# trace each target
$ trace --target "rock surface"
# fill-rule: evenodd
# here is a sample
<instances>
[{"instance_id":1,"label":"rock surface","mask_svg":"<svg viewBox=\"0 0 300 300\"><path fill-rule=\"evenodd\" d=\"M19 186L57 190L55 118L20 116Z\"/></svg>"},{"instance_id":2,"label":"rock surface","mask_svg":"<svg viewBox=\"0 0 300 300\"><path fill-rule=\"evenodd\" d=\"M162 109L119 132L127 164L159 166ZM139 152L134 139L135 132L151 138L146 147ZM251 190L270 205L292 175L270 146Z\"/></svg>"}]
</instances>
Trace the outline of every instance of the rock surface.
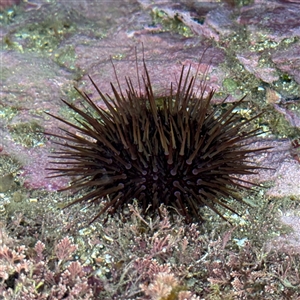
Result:
<instances>
[{"instance_id":1,"label":"rock surface","mask_svg":"<svg viewBox=\"0 0 300 300\"><path fill-rule=\"evenodd\" d=\"M46 178L47 156L51 147L47 140L42 146L29 148L13 140L9 128L17 124L36 122L47 131L57 132L57 122L48 118L42 111L49 111L55 114L66 113L59 98L70 100L79 98L71 86L75 85L84 89L101 105L87 76L91 76L103 92L111 92L110 82L116 82L115 74L111 62L112 58L121 86L125 86L124 75L132 77L137 88L135 46L137 49L139 64L143 55L154 87L158 94L170 87L170 82L177 82L182 65L191 65L194 73L197 68L199 59L205 50L205 54L201 61L200 73L204 74L208 69L207 78L208 88L217 90L216 101L224 98L228 91L233 91L228 101L235 101L245 94L258 106L264 106L269 111L277 111L284 118L294 113L293 122L287 119L291 128L298 127L300 88L299 44L300 28L299 19L300 7L297 3L290 1L256 1L251 5L240 8L217 3L208 3L204 4L181 1L176 4L170 1L141 1L127 0L122 7L117 7L111 2L104 2L101 6L98 1L71 1L52 3L45 1L36 2L29 10L27 5L1 27L2 44L1 51L2 70L1 106L4 110L1 131L3 153L16 157L22 162L28 188L45 188L51 190L66 184ZM262 160L264 166L276 168L276 172L262 172L258 181L274 181L273 187L268 191L268 195L276 197L287 195L300 196L299 163L290 155L291 143L282 132L279 136L275 135L262 143L275 146L271 153ZM281 101L274 106L266 104L264 98L265 88L271 88L282 95ZM284 105L287 98L295 99L292 110ZM233 81L233 85L227 87L224 80L229 77ZM10 118L7 113L13 107L17 112ZM180 26L174 26L174 16L177 21ZM153 22L154 15L160 17Z\"/></svg>"}]
</instances>

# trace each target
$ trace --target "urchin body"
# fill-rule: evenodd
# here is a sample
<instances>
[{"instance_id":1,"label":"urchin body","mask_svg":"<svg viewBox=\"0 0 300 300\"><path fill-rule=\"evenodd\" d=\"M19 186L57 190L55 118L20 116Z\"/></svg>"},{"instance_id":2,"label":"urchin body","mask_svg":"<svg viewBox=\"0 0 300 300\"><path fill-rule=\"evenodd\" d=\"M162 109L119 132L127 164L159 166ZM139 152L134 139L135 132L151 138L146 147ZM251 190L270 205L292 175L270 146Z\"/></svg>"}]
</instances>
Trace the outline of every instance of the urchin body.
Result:
<instances>
[{"instance_id":1,"label":"urchin body","mask_svg":"<svg viewBox=\"0 0 300 300\"><path fill-rule=\"evenodd\" d=\"M64 129L65 135L57 136L63 142L56 142L62 148L52 157L62 159L63 166L50 168L56 176L75 176L75 180L65 189L86 190L85 194L72 203L97 203L101 200L106 201L104 207L98 212L97 217L107 211L113 214L135 199L141 204L144 213L158 212L161 204L171 207L190 221L194 218L201 219L198 207L207 206L223 217L218 210L218 204L232 211L235 211L225 203L228 197L233 197L239 201L243 200L236 195L236 188L244 187L245 182L238 177L241 175L254 173L261 167L253 165L249 160L254 153L266 149L250 149L245 146L246 141L259 133L259 129L249 130L248 126L251 120L241 121L239 115L233 112L240 102L233 105L225 112L211 106L213 91L204 96L205 92L204 84L200 82L200 91L194 93L195 77L190 76L190 68L186 73L183 68L175 92L171 83L170 90L163 96L156 96L153 91L147 69L144 63L145 77L142 77L142 87L137 92L133 87L131 80L127 78L127 91L118 90L112 85L113 96L104 95L91 80L107 107L106 111L99 107L84 93L80 91L84 103L88 105L88 110L82 110L70 103L64 102L81 117L76 123L71 123L56 116L52 116L70 126L77 133Z\"/></svg>"}]
</instances>

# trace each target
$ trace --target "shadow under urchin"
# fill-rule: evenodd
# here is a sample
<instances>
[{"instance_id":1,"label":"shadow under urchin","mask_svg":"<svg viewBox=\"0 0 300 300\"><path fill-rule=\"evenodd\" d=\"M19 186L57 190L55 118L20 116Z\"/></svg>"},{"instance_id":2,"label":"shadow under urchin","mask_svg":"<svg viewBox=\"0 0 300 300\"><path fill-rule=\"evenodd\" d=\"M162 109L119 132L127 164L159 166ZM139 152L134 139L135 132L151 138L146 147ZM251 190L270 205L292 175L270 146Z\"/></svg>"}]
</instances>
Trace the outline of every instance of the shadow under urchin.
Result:
<instances>
[{"instance_id":1,"label":"shadow under urchin","mask_svg":"<svg viewBox=\"0 0 300 300\"><path fill-rule=\"evenodd\" d=\"M97 106L87 94L77 89L81 96L84 109L62 100L68 107L80 116L73 123L49 113L47 114L69 126L70 130L60 128L62 135L49 134L59 139L52 142L60 146L52 157L51 177L68 176L74 178L70 185L62 190L72 189L75 194L84 189L85 193L67 206L77 203L99 205L100 201L104 202L92 222L104 213L113 214L120 211L136 198L144 214L160 213L160 205L165 204L171 213L175 211L184 216L187 222L203 220L199 207L207 206L225 220L218 208L223 207L235 213L235 209L228 205L226 199L233 198L237 201L244 202L238 192L240 188L249 188L253 183L240 179L241 175L256 173L261 167L254 164L251 160L252 155L270 148L252 149L249 145L251 138L261 133L259 128L251 129L250 123L261 114L244 121L239 114L233 111L240 105L243 99L233 104L225 111L211 105L214 91L206 92L205 81L201 80L196 84L196 75L191 76L191 66L186 72L183 65L176 89L172 83L165 95L156 95L152 88L145 61L143 60L143 76L139 76L137 67L139 90L134 89L131 78L126 78L127 88L122 91L117 77L118 89L111 83L112 95L104 95L90 77L91 82L99 94L107 109Z\"/></svg>"}]
</instances>

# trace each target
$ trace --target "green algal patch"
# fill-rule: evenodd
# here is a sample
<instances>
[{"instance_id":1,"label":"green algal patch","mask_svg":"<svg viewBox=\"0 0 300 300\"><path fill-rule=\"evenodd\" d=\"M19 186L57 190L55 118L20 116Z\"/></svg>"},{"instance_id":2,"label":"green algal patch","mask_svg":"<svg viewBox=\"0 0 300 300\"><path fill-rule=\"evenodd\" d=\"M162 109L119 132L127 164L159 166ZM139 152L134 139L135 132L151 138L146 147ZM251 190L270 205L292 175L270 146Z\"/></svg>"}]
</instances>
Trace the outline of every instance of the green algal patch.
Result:
<instances>
[{"instance_id":1,"label":"green algal patch","mask_svg":"<svg viewBox=\"0 0 300 300\"><path fill-rule=\"evenodd\" d=\"M271 84L271 87L278 92L283 95L283 98L287 98L283 101L287 102L291 101L294 99L296 100L300 98L300 87L299 83L295 81L293 77L288 74L284 73L279 73L279 79Z\"/></svg>"},{"instance_id":2,"label":"green algal patch","mask_svg":"<svg viewBox=\"0 0 300 300\"><path fill-rule=\"evenodd\" d=\"M39 22L37 17L35 17L35 21L27 23L26 25L21 27L16 31L11 32L7 34L4 41L5 41L7 48L12 48L17 50L21 52L29 51L30 52L51 53L58 47L59 43L63 40L66 35L69 35L74 33L76 29L75 23L66 18L63 13L56 13L52 14L50 13L46 16L41 16ZM37 12L37 16L43 13L41 12Z\"/></svg>"},{"instance_id":3,"label":"green algal patch","mask_svg":"<svg viewBox=\"0 0 300 300\"><path fill-rule=\"evenodd\" d=\"M17 6L13 6L6 9L1 10L0 13L0 24L3 25L8 25L14 22L14 18L17 17L15 16L21 13L21 9Z\"/></svg>"},{"instance_id":4,"label":"green algal patch","mask_svg":"<svg viewBox=\"0 0 300 300\"><path fill-rule=\"evenodd\" d=\"M17 201L21 198L18 196L20 186L22 185L22 180L19 175L20 175L21 163L16 159L8 155L4 154L0 156L0 220L4 220L7 215L7 207L11 202L11 198Z\"/></svg>"},{"instance_id":5,"label":"green algal patch","mask_svg":"<svg viewBox=\"0 0 300 300\"><path fill-rule=\"evenodd\" d=\"M226 78L225 80L224 78L223 84L222 82L223 87L227 93L232 94L234 94L238 88L238 85L236 81L231 78Z\"/></svg>"},{"instance_id":6,"label":"green algal patch","mask_svg":"<svg viewBox=\"0 0 300 300\"><path fill-rule=\"evenodd\" d=\"M153 21L154 25L160 24L162 27L161 31L164 32L174 32L179 34L185 37L189 37L193 36L193 34L190 28L183 23L180 19L178 15L175 15L174 18L171 18L162 10L156 8L152 10L151 14Z\"/></svg>"},{"instance_id":7,"label":"green algal patch","mask_svg":"<svg viewBox=\"0 0 300 300\"><path fill-rule=\"evenodd\" d=\"M4 175L17 172L21 167L22 165L17 159L8 155L0 155L0 176L4 176Z\"/></svg>"},{"instance_id":8,"label":"green algal patch","mask_svg":"<svg viewBox=\"0 0 300 300\"><path fill-rule=\"evenodd\" d=\"M55 62L59 65L71 71L79 72L80 71L78 67L76 65L76 57L75 50L73 45L69 45L67 46L66 46L57 50L56 51L54 57Z\"/></svg>"},{"instance_id":9,"label":"green algal patch","mask_svg":"<svg viewBox=\"0 0 300 300\"><path fill-rule=\"evenodd\" d=\"M284 115L277 111L273 110L268 112L265 115L265 119L268 124L269 128L273 134L280 138L289 138L291 139L296 138L300 136L300 129L296 127L291 126L291 125Z\"/></svg>"},{"instance_id":10,"label":"green algal patch","mask_svg":"<svg viewBox=\"0 0 300 300\"><path fill-rule=\"evenodd\" d=\"M41 126L36 122L34 121L30 121L32 122L24 123L19 123L11 125L8 126L9 131L14 141L26 147L31 148L43 145L45 141L45 138L43 134L42 135L43 130Z\"/></svg>"},{"instance_id":11,"label":"green algal patch","mask_svg":"<svg viewBox=\"0 0 300 300\"><path fill-rule=\"evenodd\" d=\"M227 95L229 93L236 97L241 97L242 95L246 95L254 101L260 102L262 97L258 92L257 87L261 85L261 80L257 78L252 74L245 69L244 67L238 60L235 53L228 52L226 60L219 66L225 71L226 77L222 83L223 89L218 91L216 94L218 95L221 93Z\"/></svg>"},{"instance_id":12,"label":"green algal patch","mask_svg":"<svg viewBox=\"0 0 300 300\"><path fill-rule=\"evenodd\" d=\"M5 119L7 121L11 120L12 118L18 114L18 109L16 107L8 106L3 105L5 104L0 103L0 118Z\"/></svg>"}]
</instances>

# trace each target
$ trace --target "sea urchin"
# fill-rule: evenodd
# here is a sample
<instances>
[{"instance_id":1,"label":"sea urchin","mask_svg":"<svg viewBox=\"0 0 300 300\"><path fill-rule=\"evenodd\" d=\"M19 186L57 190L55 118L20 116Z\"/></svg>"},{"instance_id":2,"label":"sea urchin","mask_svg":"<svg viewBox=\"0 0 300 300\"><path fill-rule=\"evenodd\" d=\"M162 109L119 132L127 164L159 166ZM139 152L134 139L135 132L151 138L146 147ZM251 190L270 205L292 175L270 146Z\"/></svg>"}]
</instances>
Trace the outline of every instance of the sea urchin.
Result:
<instances>
[{"instance_id":1,"label":"sea urchin","mask_svg":"<svg viewBox=\"0 0 300 300\"><path fill-rule=\"evenodd\" d=\"M113 96L104 95L90 77L91 82L108 109L103 109L95 104L87 94L77 89L83 99L84 109L62 100L65 104L79 116L75 124L48 113L52 117L68 125L70 130L59 128L65 133L61 135L50 134L60 139L54 142L61 147L55 152L52 163L58 165L47 169L53 171L50 177L69 176L76 178L63 190L71 189L75 192L85 190L84 194L68 205L79 203L99 204L99 201L105 201L94 220L106 211L112 215L136 198L144 213L156 212L160 214L159 207L162 203L183 215L188 222L194 219L202 220L198 208L205 205L224 218L217 208L221 206L233 212L236 211L225 202L230 196L239 201L244 201L236 194L237 189L248 187L250 182L242 180L239 175L256 173L260 167L251 162L252 155L268 148L252 149L247 144L249 138L259 135L259 129L249 129L249 123L259 115L247 120L242 120L235 110L243 100L233 104L226 111L212 107L211 102L214 92L205 93L205 83L200 80L197 93L195 87L196 77L191 75L191 66L186 72L183 66L176 89L171 83L170 90L163 96L157 96L153 91L145 62L143 61L144 76L140 76L138 92L134 87L131 79L126 77L127 91L122 91L117 77L118 89L111 83Z\"/></svg>"}]
</instances>

